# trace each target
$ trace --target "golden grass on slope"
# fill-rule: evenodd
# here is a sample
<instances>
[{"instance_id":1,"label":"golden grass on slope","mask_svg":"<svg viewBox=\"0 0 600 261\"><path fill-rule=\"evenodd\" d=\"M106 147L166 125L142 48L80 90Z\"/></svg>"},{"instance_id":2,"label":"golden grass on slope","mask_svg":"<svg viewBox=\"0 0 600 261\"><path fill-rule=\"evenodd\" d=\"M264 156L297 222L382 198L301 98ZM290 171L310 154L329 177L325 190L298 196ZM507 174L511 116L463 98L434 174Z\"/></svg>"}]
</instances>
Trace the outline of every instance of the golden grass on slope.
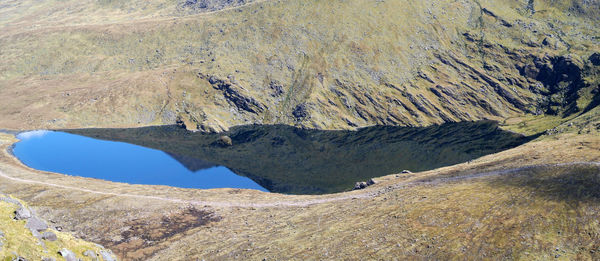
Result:
<instances>
[{"instance_id":1,"label":"golden grass on slope","mask_svg":"<svg viewBox=\"0 0 600 261\"><path fill-rule=\"evenodd\" d=\"M183 254L178 260L207 257L221 260L234 258L249 259L387 259L391 258L408 259L543 259L558 257L562 260L582 259L587 260L597 258L599 225L595 216L600 207L595 186L585 183L592 180L597 180L600 173L597 167L554 168L550 167L518 172L513 175L460 181L418 185L386 193L371 199L359 199L294 209L221 210L227 218L215 227L197 230L191 235L175 242L163 252L159 252L152 260L165 260L177 254ZM179 249L188 249L184 255Z\"/></svg>"},{"instance_id":2,"label":"golden grass on slope","mask_svg":"<svg viewBox=\"0 0 600 261\"><path fill-rule=\"evenodd\" d=\"M83 260L92 260L91 257L84 257L83 252L87 250L93 251L99 255L99 251L104 249L95 244L78 239L66 233L62 233L52 229L48 230L56 234L58 239L54 241L43 240L43 245L32 234L25 226L26 220L14 220L14 212L17 210L18 206L0 200L0 230L5 235L0 239L3 244L0 248L0 257L4 260L13 260L14 258L21 257L30 260L40 260L44 257L59 260L63 258L58 252L65 248L70 250Z\"/></svg>"}]
</instances>

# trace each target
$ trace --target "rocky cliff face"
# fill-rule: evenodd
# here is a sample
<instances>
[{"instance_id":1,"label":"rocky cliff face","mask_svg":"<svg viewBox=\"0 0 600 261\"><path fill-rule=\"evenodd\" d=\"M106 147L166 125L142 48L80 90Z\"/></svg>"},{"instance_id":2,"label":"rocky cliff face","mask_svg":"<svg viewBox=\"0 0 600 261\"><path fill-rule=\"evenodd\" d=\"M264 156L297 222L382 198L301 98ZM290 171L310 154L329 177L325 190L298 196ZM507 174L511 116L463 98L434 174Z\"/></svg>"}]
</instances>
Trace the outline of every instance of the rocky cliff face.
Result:
<instances>
[{"instance_id":1,"label":"rocky cliff face","mask_svg":"<svg viewBox=\"0 0 600 261\"><path fill-rule=\"evenodd\" d=\"M598 55L600 43L596 1L488 1L371 1L363 0L341 1L190 1L178 2L144 1L146 9L134 8L136 0L120 3L84 3L81 8L57 19L51 13L35 20L29 19L37 7L23 10L5 4L0 10L21 10L2 21L0 58L5 61L0 67L0 95L11 98L0 109L3 126L15 128L34 127L135 126L182 123L189 129L207 131L223 131L232 126L251 123L285 124L319 129L348 129L372 125L424 126L438 123L485 119L499 119L526 114L570 115L586 109L598 99ZM114 12L109 24L96 21L99 10ZM72 1L62 1L62 5L69 6Z\"/></svg>"}]
</instances>

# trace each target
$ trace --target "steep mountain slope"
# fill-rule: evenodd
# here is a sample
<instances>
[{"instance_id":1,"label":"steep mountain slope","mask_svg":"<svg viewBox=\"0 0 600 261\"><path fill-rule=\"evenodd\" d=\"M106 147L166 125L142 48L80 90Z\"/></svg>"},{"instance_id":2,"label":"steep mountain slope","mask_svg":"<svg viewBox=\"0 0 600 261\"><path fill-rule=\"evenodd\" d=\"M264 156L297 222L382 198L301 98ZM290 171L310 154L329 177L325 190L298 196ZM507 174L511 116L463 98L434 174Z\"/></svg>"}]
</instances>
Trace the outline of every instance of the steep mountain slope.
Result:
<instances>
[{"instance_id":1,"label":"steep mountain slope","mask_svg":"<svg viewBox=\"0 0 600 261\"><path fill-rule=\"evenodd\" d=\"M585 109L598 100L598 57L600 38L597 1L441 1L367 0L333 1L314 0L304 1L150 1L123 0L115 1L10 1L0 6L3 17L0 24L0 96L8 97L0 108L2 126L13 128L51 127L136 126L182 122L190 129L220 131L236 125L251 123L287 124L322 129L346 129L377 124L382 125L423 126L444 122L484 119L499 119L526 114L546 114L569 115Z\"/></svg>"}]
</instances>

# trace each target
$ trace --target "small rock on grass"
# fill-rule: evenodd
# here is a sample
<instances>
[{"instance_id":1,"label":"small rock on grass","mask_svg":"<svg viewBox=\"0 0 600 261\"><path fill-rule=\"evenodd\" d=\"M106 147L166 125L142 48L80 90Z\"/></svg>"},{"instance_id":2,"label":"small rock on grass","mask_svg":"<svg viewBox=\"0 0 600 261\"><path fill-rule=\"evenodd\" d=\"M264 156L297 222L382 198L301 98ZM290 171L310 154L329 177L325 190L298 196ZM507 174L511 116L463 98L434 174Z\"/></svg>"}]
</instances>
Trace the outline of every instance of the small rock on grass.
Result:
<instances>
[{"instance_id":1,"label":"small rock on grass","mask_svg":"<svg viewBox=\"0 0 600 261\"><path fill-rule=\"evenodd\" d=\"M78 260L74 253L71 251L65 248L61 250L60 249L59 254L63 257L64 257L66 261L78 261Z\"/></svg>"},{"instance_id":2,"label":"small rock on grass","mask_svg":"<svg viewBox=\"0 0 600 261\"><path fill-rule=\"evenodd\" d=\"M49 231L42 233L42 239L50 241L56 241L57 239L57 235L54 233L50 231Z\"/></svg>"},{"instance_id":3,"label":"small rock on grass","mask_svg":"<svg viewBox=\"0 0 600 261\"><path fill-rule=\"evenodd\" d=\"M95 252L92 250L86 250L83 254L84 256L89 257L93 260L97 260L97 256Z\"/></svg>"}]
</instances>

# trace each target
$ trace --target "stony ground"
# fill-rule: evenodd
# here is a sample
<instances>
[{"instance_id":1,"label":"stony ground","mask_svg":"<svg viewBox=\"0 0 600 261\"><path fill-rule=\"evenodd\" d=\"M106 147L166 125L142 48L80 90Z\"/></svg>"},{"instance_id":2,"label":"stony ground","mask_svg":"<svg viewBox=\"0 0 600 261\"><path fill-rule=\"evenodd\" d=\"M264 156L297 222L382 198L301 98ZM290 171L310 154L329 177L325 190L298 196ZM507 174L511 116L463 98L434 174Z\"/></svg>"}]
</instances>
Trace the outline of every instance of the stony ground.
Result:
<instances>
[{"instance_id":1,"label":"stony ground","mask_svg":"<svg viewBox=\"0 0 600 261\"><path fill-rule=\"evenodd\" d=\"M78 259L83 260L97 260L112 261L117 259L112 252L99 245L81 240L74 237L68 233L62 232L62 228L46 221L37 216L35 211L31 209L23 202L15 198L6 195L0 194L0 257L4 260L41 260L45 261L56 260L62 260L73 261Z\"/></svg>"}]
</instances>

